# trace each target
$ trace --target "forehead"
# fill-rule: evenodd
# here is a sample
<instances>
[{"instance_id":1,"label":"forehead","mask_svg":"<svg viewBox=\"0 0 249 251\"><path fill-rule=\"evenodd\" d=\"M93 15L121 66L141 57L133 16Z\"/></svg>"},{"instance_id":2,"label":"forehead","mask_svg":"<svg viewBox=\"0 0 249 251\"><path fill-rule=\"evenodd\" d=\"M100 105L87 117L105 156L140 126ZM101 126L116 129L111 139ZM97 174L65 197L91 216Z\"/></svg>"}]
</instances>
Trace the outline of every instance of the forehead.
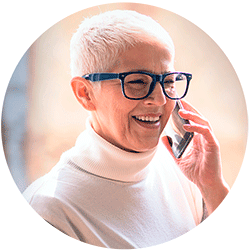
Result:
<instances>
[{"instance_id":1,"label":"forehead","mask_svg":"<svg viewBox=\"0 0 249 251\"><path fill-rule=\"evenodd\" d=\"M118 72L133 71L142 70L159 74L169 71L173 69L174 57L174 53L164 44L160 42L151 40L152 41L141 42L130 48L122 54L116 62L115 66L112 68L112 72Z\"/></svg>"}]
</instances>

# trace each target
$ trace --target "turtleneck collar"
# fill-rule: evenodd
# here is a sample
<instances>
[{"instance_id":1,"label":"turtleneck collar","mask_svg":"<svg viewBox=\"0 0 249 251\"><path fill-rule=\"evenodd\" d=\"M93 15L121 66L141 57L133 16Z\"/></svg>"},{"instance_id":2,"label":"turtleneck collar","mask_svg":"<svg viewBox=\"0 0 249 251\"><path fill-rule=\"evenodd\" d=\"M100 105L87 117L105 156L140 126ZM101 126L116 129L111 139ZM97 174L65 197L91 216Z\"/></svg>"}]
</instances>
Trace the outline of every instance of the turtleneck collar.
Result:
<instances>
[{"instance_id":1,"label":"turtleneck collar","mask_svg":"<svg viewBox=\"0 0 249 251\"><path fill-rule=\"evenodd\" d=\"M105 178L127 182L135 182L143 180L147 175L149 171L149 167L148 165L154 156L157 148L141 153L134 153L125 151L115 146L104 139L95 132L91 126L88 118L86 125L86 130L82 133L78 137L74 148L71 149L71 155L70 159L78 166L84 170L88 172Z\"/></svg>"}]
</instances>

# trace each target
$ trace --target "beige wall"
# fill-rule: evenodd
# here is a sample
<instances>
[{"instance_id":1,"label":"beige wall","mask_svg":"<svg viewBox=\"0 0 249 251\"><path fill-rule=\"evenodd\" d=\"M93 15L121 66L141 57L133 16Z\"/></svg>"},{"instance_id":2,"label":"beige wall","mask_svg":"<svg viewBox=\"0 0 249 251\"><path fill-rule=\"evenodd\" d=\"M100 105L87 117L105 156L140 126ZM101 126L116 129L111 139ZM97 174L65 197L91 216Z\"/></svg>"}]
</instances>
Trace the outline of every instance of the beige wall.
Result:
<instances>
[{"instance_id":1,"label":"beige wall","mask_svg":"<svg viewBox=\"0 0 249 251\"><path fill-rule=\"evenodd\" d=\"M26 151L27 167L30 182L50 170L59 159L62 152L73 146L76 138L85 127L86 112L77 102L70 88L69 47L71 37L84 17L90 16L113 9L131 9L149 15L160 23L169 33L173 39L176 49L176 55L175 66L176 70L190 72L194 75L187 99L202 113L209 119L221 146L222 159L225 178L230 185L234 183L242 162L245 149L247 133L247 116L245 102L240 84L232 66L224 54L211 38L196 26L184 19L172 13L162 9L150 6L126 3L119 4L104 5L79 12L62 20L44 33L31 47L30 62L32 69L32 74L30 78L27 147Z\"/></svg>"}]
</instances>

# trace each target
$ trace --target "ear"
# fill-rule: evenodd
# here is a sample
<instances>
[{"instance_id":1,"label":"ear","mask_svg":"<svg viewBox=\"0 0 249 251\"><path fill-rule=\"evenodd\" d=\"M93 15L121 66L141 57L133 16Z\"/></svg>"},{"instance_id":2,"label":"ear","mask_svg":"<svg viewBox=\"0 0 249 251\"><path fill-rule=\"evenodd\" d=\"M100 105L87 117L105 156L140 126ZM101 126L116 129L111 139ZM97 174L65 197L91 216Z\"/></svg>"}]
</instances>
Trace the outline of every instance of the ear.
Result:
<instances>
[{"instance_id":1,"label":"ear","mask_svg":"<svg viewBox=\"0 0 249 251\"><path fill-rule=\"evenodd\" d=\"M91 111L95 110L94 99L93 90L91 84L86 79L79 77L74 77L71 81L71 86L73 90L74 94L78 101L86 110Z\"/></svg>"}]
</instances>

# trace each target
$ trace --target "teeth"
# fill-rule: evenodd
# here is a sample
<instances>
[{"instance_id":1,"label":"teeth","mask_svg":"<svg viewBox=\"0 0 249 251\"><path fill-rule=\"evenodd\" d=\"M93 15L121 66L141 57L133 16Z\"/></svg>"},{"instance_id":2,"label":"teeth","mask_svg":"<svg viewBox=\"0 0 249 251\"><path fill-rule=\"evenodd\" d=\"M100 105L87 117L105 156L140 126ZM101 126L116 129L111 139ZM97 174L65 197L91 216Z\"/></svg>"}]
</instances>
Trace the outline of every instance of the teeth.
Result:
<instances>
[{"instance_id":1,"label":"teeth","mask_svg":"<svg viewBox=\"0 0 249 251\"><path fill-rule=\"evenodd\" d=\"M160 117L159 116L157 117L143 116L135 116L135 118L141 121L145 121L154 122L159 121Z\"/></svg>"}]
</instances>

